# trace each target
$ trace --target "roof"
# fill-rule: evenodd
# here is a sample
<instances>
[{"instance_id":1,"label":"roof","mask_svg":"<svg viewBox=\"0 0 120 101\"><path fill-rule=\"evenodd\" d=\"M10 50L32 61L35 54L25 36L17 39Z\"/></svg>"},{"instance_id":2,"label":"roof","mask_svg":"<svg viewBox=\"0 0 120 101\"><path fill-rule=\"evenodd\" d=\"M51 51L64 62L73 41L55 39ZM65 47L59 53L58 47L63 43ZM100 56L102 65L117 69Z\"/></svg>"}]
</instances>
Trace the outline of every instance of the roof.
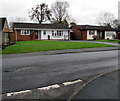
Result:
<instances>
[{"instance_id":1,"label":"roof","mask_svg":"<svg viewBox=\"0 0 120 101\"><path fill-rule=\"evenodd\" d=\"M72 28L73 26L79 29L80 30L96 30L105 31L106 29L106 31L110 30L111 31L115 30L115 29L109 26L97 26L85 25L73 25Z\"/></svg>"},{"instance_id":2,"label":"roof","mask_svg":"<svg viewBox=\"0 0 120 101\"><path fill-rule=\"evenodd\" d=\"M120 28L118 28L114 29L118 32L120 32Z\"/></svg>"},{"instance_id":3,"label":"roof","mask_svg":"<svg viewBox=\"0 0 120 101\"><path fill-rule=\"evenodd\" d=\"M45 24L31 23L14 23L14 26L13 24L14 29L18 29L22 28L21 29L23 28L34 29L32 28L37 29L70 29L68 27L62 24Z\"/></svg>"},{"instance_id":4,"label":"roof","mask_svg":"<svg viewBox=\"0 0 120 101\"><path fill-rule=\"evenodd\" d=\"M4 24L6 20L6 18L0 18L0 24L3 24L1 25L0 26L0 30L3 30Z\"/></svg>"}]
</instances>

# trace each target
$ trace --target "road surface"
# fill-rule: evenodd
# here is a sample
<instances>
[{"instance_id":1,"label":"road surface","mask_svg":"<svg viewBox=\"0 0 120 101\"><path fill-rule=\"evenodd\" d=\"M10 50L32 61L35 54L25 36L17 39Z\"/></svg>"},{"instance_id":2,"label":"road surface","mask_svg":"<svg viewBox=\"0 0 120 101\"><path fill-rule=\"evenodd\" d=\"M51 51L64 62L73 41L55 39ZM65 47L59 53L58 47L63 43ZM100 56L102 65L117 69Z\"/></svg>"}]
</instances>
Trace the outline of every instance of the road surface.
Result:
<instances>
[{"instance_id":1,"label":"road surface","mask_svg":"<svg viewBox=\"0 0 120 101\"><path fill-rule=\"evenodd\" d=\"M120 70L118 71L117 71L110 73L106 74L103 76L102 76L99 78L93 81L83 88L83 90L81 90L78 94L73 97L73 99L108 99L112 101L115 101L113 100L110 99L115 99L117 100L116 101L120 101L116 99L120 99L119 98L119 87L120 85L118 76L120 72Z\"/></svg>"},{"instance_id":2,"label":"road surface","mask_svg":"<svg viewBox=\"0 0 120 101\"><path fill-rule=\"evenodd\" d=\"M65 54L53 55L33 56L24 56L20 57L4 58L3 56L3 77L2 75L3 82L2 80L3 86L3 93L25 90L30 89L46 86L57 83L60 83L71 80L82 79L84 80L84 78L94 75L111 71L118 69L118 51L116 50L114 51L109 51L93 52L81 53Z\"/></svg>"}]
</instances>

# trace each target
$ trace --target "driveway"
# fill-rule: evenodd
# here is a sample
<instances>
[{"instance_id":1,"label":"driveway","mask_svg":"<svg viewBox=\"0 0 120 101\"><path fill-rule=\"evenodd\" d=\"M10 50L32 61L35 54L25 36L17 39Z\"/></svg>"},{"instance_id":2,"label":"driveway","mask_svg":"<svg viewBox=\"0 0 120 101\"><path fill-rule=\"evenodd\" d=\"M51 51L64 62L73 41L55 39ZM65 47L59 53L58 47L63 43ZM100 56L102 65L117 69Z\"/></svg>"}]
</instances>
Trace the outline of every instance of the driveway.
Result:
<instances>
[{"instance_id":1,"label":"driveway","mask_svg":"<svg viewBox=\"0 0 120 101\"><path fill-rule=\"evenodd\" d=\"M98 43L105 44L118 46L120 44L114 43L104 42L96 41L92 41L80 40L69 40L72 42L85 42L94 43Z\"/></svg>"}]
</instances>

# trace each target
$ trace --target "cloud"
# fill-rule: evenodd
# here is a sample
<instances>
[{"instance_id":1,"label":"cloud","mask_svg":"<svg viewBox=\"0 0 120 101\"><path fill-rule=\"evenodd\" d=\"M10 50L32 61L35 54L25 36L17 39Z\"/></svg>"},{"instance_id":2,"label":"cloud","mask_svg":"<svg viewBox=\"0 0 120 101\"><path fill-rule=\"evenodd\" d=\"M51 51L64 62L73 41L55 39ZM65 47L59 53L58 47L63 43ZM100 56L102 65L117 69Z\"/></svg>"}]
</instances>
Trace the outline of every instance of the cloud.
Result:
<instances>
[{"instance_id":1,"label":"cloud","mask_svg":"<svg viewBox=\"0 0 120 101\"><path fill-rule=\"evenodd\" d=\"M119 0L65 0L68 1L70 4L70 9L69 7L70 16L71 14L73 18L79 23L96 23L96 18L101 12L108 11L112 13L117 17L118 13L117 15L118 10L117 5ZM0 0L0 16L5 16L9 18L12 17L24 17L28 18L28 10L32 8L30 7L34 7L37 4L43 3L43 2L49 5L50 8L51 4L55 2L57 0Z\"/></svg>"}]
</instances>

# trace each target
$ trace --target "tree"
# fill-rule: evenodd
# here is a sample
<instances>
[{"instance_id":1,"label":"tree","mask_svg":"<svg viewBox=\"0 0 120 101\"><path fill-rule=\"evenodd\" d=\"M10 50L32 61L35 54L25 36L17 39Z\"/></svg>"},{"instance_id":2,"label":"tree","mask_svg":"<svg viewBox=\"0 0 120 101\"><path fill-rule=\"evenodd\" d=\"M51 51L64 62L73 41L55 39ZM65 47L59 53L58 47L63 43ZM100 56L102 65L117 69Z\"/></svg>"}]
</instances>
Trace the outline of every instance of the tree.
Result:
<instances>
[{"instance_id":1,"label":"tree","mask_svg":"<svg viewBox=\"0 0 120 101\"><path fill-rule=\"evenodd\" d=\"M51 12L49 8L47 7L49 6L44 3L40 4L35 6L37 7L31 9L28 13L29 13L29 16L31 20L35 19L40 23L44 22L48 20L50 20L51 16Z\"/></svg>"},{"instance_id":2,"label":"tree","mask_svg":"<svg viewBox=\"0 0 120 101\"><path fill-rule=\"evenodd\" d=\"M98 20L98 24L101 25L105 26L109 26L113 27L115 18L114 16L115 15L109 12L104 12L106 13L102 13L99 17Z\"/></svg>"},{"instance_id":3,"label":"tree","mask_svg":"<svg viewBox=\"0 0 120 101\"><path fill-rule=\"evenodd\" d=\"M113 22L114 25L112 26L115 28L120 28L120 21L117 19L116 18Z\"/></svg>"},{"instance_id":4,"label":"tree","mask_svg":"<svg viewBox=\"0 0 120 101\"><path fill-rule=\"evenodd\" d=\"M69 3L68 2L60 1L56 1L53 5L52 3L51 9L52 7L53 19L52 17L53 22L63 23L61 22L66 21L67 21L68 18L69 20L68 10L67 10L69 7Z\"/></svg>"}]
</instances>

